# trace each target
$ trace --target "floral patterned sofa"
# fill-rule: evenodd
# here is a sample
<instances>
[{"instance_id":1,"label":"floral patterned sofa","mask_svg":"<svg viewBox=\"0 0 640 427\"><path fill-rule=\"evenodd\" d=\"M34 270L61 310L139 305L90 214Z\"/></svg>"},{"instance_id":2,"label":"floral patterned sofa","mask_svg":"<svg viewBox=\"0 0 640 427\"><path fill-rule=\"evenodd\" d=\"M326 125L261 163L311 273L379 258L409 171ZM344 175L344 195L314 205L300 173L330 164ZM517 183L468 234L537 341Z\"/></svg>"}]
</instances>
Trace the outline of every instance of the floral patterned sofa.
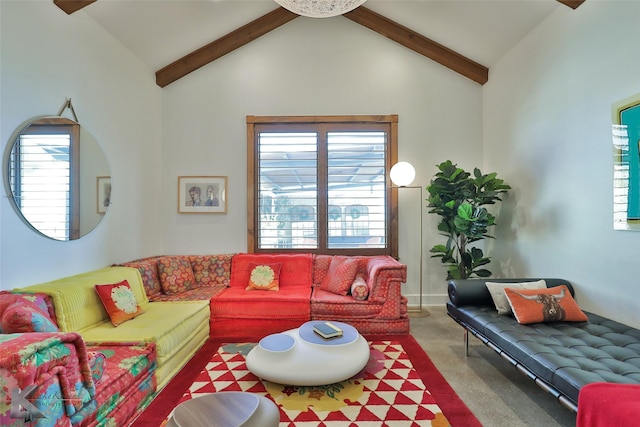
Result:
<instances>
[{"instance_id":1,"label":"floral patterned sofa","mask_svg":"<svg viewBox=\"0 0 640 427\"><path fill-rule=\"evenodd\" d=\"M408 333L407 299L401 294L401 285L406 279L406 266L388 256L338 256L309 254L257 254L237 253L216 255L170 255L150 257L127 262L119 265L137 268L140 272L148 298L152 301L208 300L210 304L210 335L218 337L235 337L260 336L296 327L309 320L334 320L350 323L363 334L397 334ZM279 287L277 293L246 289L254 266L279 264Z\"/></svg>"},{"instance_id":2,"label":"floral patterned sofa","mask_svg":"<svg viewBox=\"0 0 640 427\"><path fill-rule=\"evenodd\" d=\"M36 419L32 425L40 427L111 425L123 425L148 404L156 389L156 352L154 343L102 343L98 345L87 345L77 332L60 333L51 299L45 294L15 294L4 292L0 294L0 389L0 425L11 427L26 426L24 418L11 418L11 391L17 388L21 390L35 384L35 389L28 399L45 417Z\"/></svg>"},{"instance_id":3,"label":"floral patterned sofa","mask_svg":"<svg viewBox=\"0 0 640 427\"><path fill-rule=\"evenodd\" d=\"M84 360L82 345L91 353L97 352L98 362L102 361L105 369L101 378L93 378L94 393L87 383L85 396L93 397L76 413L69 407L64 414L56 412L53 418L38 421L40 426L59 425L87 426L102 425L124 426L145 407L158 390L164 386L184 365L209 337L209 301L183 301L149 302L138 270L130 267L109 267L102 269L13 290L8 296L22 296L21 307L28 306L24 299L39 295L44 299L48 314L45 319L43 306L34 314L19 315L36 325L34 336L46 333L74 333L81 337L76 344L81 372L90 370L91 359ZM14 359L6 362L10 371L20 373L30 366L29 360ZM8 335L23 331L5 327L5 320L14 318L8 306L0 319L3 333ZM60 380L61 397L66 398L70 389ZM31 345L39 346L39 339L35 336Z\"/></svg>"}]
</instances>

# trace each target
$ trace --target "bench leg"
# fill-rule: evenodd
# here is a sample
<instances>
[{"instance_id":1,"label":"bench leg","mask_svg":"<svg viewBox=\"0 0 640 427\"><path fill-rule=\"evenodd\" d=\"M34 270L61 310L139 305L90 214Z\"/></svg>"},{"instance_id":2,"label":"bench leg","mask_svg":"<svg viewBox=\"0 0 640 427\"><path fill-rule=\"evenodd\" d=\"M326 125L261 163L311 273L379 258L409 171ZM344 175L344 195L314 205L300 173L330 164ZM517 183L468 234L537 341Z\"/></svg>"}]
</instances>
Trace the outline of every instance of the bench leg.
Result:
<instances>
[{"instance_id":1,"label":"bench leg","mask_svg":"<svg viewBox=\"0 0 640 427\"><path fill-rule=\"evenodd\" d=\"M467 329L465 328L463 328L464 332L464 339L465 353L465 357L467 357L469 353L469 334Z\"/></svg>"}]
</instances>

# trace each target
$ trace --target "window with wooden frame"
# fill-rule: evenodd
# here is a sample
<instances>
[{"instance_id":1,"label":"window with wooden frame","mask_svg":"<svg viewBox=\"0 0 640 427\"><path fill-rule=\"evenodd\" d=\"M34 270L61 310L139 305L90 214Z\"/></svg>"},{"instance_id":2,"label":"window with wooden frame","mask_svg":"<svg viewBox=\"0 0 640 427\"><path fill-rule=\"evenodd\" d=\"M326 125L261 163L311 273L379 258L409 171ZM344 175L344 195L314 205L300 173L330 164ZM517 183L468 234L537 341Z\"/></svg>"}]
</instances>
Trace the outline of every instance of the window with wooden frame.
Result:
<instances>
[{"instance_id":1,"label":"window with wooden frame","mask_svg":"<svg viewBox=\"0 0 640 427\"><path fill-rule=\"evenodd\" d=\"M382 116L247 116L248 192L248 251L253 252L307 252L331 254L398 255L397 232L397 192L392 192L388 174L390 168L397 160L397 115Z\"/></svg>"}]
</instances>

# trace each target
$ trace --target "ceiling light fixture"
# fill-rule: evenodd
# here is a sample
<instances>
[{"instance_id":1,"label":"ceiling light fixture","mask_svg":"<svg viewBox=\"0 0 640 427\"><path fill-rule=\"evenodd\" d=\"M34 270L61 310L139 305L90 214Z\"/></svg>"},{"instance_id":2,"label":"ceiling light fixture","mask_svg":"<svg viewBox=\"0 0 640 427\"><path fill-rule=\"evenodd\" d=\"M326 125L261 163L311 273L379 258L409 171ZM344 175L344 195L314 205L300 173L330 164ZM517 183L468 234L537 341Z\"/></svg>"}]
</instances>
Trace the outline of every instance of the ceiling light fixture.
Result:
<instances>
[{"instance_id":1,"label":"ceiling light fixture","mask_svg":"<svg viewBox=\"0 0 640 427\"><path fill-rule=\"evenodd\" d=\"M302 16L317 18L323 18L341 15L350 11L362 5L367 0L275 0L278 4L292 12Z\"/></svg>"}]
</instances>

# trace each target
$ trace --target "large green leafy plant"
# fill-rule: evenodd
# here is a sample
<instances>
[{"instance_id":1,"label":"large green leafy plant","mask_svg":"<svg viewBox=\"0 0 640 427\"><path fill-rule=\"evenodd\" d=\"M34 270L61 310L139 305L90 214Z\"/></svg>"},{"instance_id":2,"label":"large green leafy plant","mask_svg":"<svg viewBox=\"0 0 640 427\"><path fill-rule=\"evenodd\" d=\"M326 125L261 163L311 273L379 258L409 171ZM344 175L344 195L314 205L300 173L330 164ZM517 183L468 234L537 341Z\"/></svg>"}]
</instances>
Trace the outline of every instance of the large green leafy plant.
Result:
<instances>
[{"instance_id":1,"label":"large green leafy plant","mask_svg":"<svg viewBox=\"0 0 640 427\"><path fill-rule=\"evenodd\" d=\"M493 236L488 235L488 228L495 225L495 217L483 206L493 204L502 200L500 196L511 188L494 173L483 175L477 167L472 175L448 160L438 165L438 171L427 187L429 213L434 213L442 217L437 229L447 238L446 244L437 244L430 250L432 257L441 258L441 262L448 267L447 279L464 279L474 277L489 277L492 273L484 267L490 262L490 258L485 256L481 249L470 244Z\"/></svg>"}]
</instances>

